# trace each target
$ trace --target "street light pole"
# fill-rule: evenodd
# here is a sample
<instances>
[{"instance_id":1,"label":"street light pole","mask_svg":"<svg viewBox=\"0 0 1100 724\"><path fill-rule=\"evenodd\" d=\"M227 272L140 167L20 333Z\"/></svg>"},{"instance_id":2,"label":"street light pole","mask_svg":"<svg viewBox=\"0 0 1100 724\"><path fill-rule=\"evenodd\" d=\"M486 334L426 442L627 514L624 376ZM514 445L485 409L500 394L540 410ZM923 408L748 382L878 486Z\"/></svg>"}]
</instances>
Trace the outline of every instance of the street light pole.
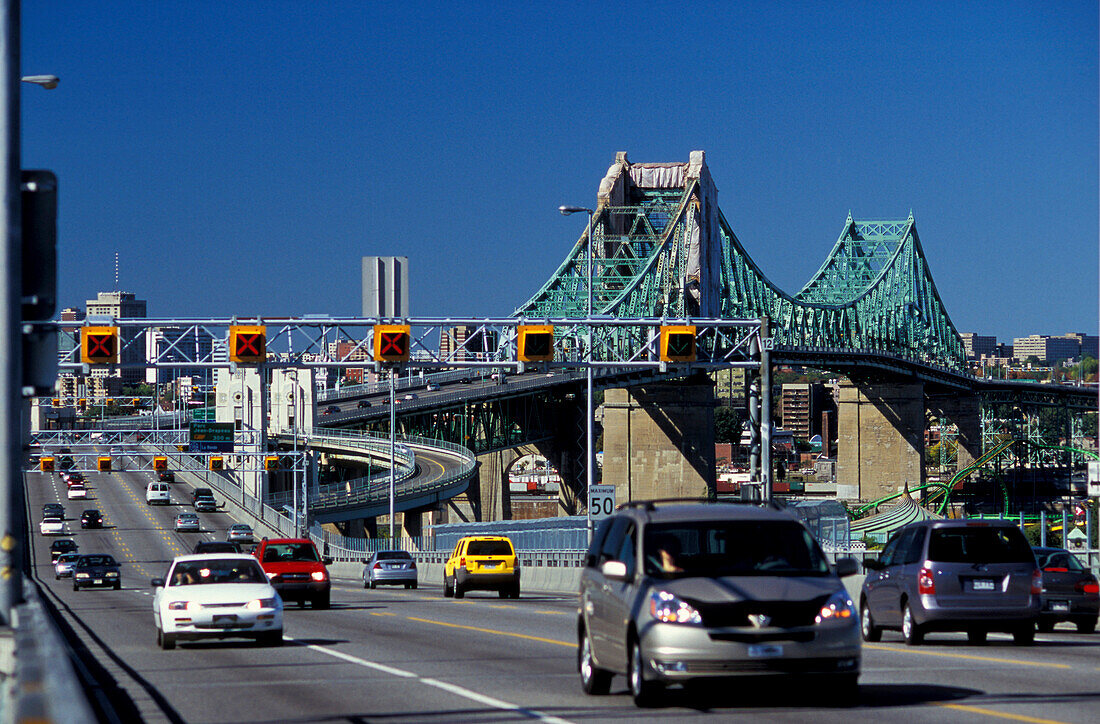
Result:
<instances>
[{"instance_id":1,"label":"street light pole","mask_svg":"<svg viewBox=\"0 0 1100 724\"><path fill-rule=\"evenodd\" d=\"M585 502L587 539L590 544L593 536L593 528L591 516L591 489L594 483L594 449L593 368L593 335L592 326L593 304L593 277L594 257L592 233L593 210L584 207L564 206L559 207L560 214L567 215L580 212L587 213L587 230L586 235L587 257L587 275L586 336L587 340L586 393L586 496Z\"/></svg>"}]
</instances>

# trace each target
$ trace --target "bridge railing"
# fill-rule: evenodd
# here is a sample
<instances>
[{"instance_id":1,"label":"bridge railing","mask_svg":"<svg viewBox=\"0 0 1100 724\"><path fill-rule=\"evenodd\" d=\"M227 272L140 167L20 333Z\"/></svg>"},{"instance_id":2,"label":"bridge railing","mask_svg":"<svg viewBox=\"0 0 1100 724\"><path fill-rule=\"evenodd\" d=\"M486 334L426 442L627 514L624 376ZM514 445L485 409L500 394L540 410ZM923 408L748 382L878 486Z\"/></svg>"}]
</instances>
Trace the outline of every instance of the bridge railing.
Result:
<instances>
[{"instance_id":1,"label":"bridge railing","mask_svg":"<svg viewBox=\"0 0 1100 724\"><path fill-rule=\"evenodd\" d=\"M42 600L35 584L24 578L23 587L25 601L14 608L12 638L0 643L3 662L0 666L0 674L7 677L0 689L0 713L4 722L94 722L96 718L82 684L73 667L73 656Z\"/></svg>"}]
</instances>

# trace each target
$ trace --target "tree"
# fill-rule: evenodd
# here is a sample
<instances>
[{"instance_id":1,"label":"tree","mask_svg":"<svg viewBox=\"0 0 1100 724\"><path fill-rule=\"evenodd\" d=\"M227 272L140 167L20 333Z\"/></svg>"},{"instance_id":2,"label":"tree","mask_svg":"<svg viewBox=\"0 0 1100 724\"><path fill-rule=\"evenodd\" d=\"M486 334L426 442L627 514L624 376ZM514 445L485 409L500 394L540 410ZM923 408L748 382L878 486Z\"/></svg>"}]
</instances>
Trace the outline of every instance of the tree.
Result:
<instances>
[{"instance_id":1,"label":"tree","mask_svg":"<svg viewBox=\"0 0 1100 724\"><path fill-rule=\"evenodd\" d=\"M716 442L731 443L739 443L741 434L741 423L740 416L734 408L726 406L718 406L714 412L715 425L714 436Z\"/></svg>"}]
</instances>

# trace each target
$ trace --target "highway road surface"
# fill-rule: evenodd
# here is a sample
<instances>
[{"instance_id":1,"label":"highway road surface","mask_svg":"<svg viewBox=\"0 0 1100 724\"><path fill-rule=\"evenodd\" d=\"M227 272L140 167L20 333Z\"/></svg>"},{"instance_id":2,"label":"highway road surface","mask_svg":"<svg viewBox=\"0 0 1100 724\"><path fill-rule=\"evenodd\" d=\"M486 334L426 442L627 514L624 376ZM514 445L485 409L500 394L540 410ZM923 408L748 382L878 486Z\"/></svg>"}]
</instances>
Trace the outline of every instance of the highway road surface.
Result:
<instances>
[{"instance_id":1,"label":"highway road surface","mask_svg":"<svg viewBox=\"0 0 1100 724\"><path fill-rule=\"evenodd\" d=\"M582 694L575 668L575 596L524 594L517 602L475 592L462 600L444 599L436 582L426 582L418 589L363 589L359 581L336 581L330 610L287 607L285 646L270 649L248 641L184 643L171 652L156 648L149 579L163 575L171 557L189 551L198 539L222 539L232 520L224 513L200 513L203 533L176 533L171 529L175 512L189 509L189 486L173 483L172 506L150 507L143 500L150 472L89 473L91 500L67 501L65 484L54 474L30 473L26 475L34 570L63 623L91 660L88 672L99 679L91 694L100 707L114 706L120 721L179 722L456 722L691 720L696 719L813 722L1095 722L1100 716L1100 634L1078 634L1066 624L1037 638L1035 646L1014 646L1009 637L992 634L987 645L968 645L964 635L930 634L926 646L906 647L897 634L885 633L882 643L865 645L859 704L852 708L834 707L803 680L745 680L707 689L672 690L664 707L648 710L635 709L621 677L615 678L610 696L592 697ZM42 503L63 503L80 552L109 552L122 562L122 590L72 590L70 580L54 578L48 551L51 539L37 534ZM99 507L108 522L104 530L79 530L80 511Z\"/></svg>"}]
</instances>

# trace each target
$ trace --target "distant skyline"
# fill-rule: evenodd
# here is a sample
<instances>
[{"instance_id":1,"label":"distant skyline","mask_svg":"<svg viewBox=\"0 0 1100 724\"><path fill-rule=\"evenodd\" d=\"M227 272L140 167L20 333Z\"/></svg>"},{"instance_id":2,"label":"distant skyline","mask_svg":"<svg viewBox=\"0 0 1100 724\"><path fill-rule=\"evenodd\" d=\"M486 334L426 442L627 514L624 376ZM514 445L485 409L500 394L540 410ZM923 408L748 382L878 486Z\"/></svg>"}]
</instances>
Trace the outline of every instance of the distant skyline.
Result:
<instances>
[{"instance_id":1,"label":"distant skyline","mask_svg":"<svg viewBox=\"0 0 1100 724\"><path fill-rule=\"evenodd\" d=\"M850 210L856 219L906 218L911 209L940 294L957 329L1010 340L1032 334L1097 333L1100 126L1097 4L1072 2L928 3L560 3L545 7L431 2L408 6L355 2L103 2L82 4L22 3L22 73L60 75L55 91L22 85L22 167L54 169L60 179L59 307L76 306L115 286L115 252L120 253L120 288L147 300L150 317L225 317L235 315L360 314L360 258L371 254L409 257L412 316L504 316L527 300L556 269L585 228L582 215L562 218L559 204L593 205L599 181L619 150L635 161L686 161L691 150L704 149L726 219L760 269L785 292L796 293L826 258Z\"/></svg>"}]
</instances>

